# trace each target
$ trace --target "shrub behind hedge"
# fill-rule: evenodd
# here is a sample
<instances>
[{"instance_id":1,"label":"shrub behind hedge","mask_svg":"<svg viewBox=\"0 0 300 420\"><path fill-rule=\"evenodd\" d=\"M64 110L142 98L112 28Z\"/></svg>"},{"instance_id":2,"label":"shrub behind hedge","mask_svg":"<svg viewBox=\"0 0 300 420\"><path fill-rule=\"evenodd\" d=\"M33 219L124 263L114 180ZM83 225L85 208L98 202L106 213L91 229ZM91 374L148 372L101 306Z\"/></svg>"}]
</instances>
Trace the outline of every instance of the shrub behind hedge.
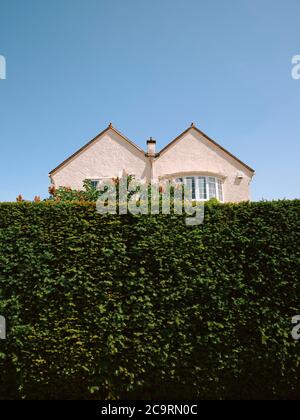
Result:
<instances>
[{"instance_id":1,"label":"shrub behind hedge","mask_svg":"<svg viewBox=\"0 0 300 420\"><path fill-rule=\"evenodd\" d=\"M75 399L134 398L170 399L179 398L300 398L300 346L291 337L291 318L300 312L299 256L300 234L300 200L218 205L206 206L204 225L187 228L183 216L98 216L92 204L25 203L0 205L0 314L7 318L7 340L0 342L0 398Z\"/></svg>"}]
</instances>

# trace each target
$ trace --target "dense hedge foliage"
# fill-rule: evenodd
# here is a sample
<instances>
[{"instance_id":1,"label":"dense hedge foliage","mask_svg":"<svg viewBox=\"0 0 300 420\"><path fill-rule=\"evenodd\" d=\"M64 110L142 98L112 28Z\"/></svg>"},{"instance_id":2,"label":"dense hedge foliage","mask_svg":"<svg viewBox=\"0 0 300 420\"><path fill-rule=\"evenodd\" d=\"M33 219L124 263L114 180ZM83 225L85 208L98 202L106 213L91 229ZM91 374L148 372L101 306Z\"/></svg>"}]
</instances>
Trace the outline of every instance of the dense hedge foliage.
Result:
<instances>
[{"instance_id":1,"label":"dense hedge foliage","mask_svg":"<svg viewBox=\"0 0 300 420\"><path fill-rule=\"evenodd\" d=\"M289 201L215 205L206 206L204 225L187 228L182 216L98 216L93 204L55 203L4 203L0 205L0 314L7 318L7 340L0 340L0 398L60 398L64 399L143 398L300 398L300 347L291 337L291 318L300 312L299 242L300 238L300 201Z\"/></svg>"}]
</instances>

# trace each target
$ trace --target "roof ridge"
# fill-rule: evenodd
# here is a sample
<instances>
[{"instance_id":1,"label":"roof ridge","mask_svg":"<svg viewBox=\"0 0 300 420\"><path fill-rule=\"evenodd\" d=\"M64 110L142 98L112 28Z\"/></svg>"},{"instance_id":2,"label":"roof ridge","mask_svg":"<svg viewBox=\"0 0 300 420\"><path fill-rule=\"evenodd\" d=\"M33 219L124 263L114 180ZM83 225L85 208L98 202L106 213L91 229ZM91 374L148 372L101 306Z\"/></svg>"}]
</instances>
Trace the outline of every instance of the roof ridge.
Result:
<instances>
[{"instance_id":1,"label":"roof ridge","mask_svg":"<svg viewBox=\"0 0 300 420\"><path fill-rule=\"evenodd\" d=\"M49 176L53 175L56 172L64 166L70 161L91 145L108 131L112 130L118 135L130 144L140 152L146 154L144 150L137 145L117 129L113 125L111 121L108 126L104 130L71 155L55 168L49 172ZM166 145L158 154L158 158L163 153L170 147L184 136L188 132L193 129L197 131L201 135L225 153L245 167L252 172L255 173L255 170L253 169L211 138L198 128L193 121L187 129L186 129L173 140Z\"/></svg>"}]
</instances>

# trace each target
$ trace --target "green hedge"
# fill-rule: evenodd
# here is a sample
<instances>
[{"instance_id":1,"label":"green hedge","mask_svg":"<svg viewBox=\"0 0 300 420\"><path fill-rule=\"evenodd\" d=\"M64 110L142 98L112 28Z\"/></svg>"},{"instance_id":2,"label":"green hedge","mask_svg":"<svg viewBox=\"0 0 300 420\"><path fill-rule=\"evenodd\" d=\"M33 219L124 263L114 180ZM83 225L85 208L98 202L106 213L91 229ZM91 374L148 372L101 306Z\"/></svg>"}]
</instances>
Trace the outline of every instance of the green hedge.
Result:
<instances>
[{"instance_id":1,"label":"green hedge","mask_svg":"<svg viewBox=\"0 0 300 420\"><path fill-rule=\"evenodd\" d=\"M193 398L205 399L256 398L300 398L300 345L291 338L291 318L300 312L300 246L300 200L290 201L213 205L206 206L204 225L187 228L183 216L101 216L96 214L94 205L69 203L0 203L0 314L7 318L7 340L0 340L0 398L61 399L147 398L158 399Z\"/></svg>"}]
</instances>

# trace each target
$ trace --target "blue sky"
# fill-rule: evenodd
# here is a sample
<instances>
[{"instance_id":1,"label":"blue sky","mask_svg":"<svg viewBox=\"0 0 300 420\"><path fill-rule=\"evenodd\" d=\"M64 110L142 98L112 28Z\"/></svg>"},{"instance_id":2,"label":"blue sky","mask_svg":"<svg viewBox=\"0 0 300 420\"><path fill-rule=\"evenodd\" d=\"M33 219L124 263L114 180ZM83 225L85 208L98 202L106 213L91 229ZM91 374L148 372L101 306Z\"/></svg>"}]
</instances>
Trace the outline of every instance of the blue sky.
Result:
<instances>
[{"instance_id":1,"label":"blue sky","mask_svg":"<svg viewBox=\"0 0 300 420\"><path fill-rule=\"evenodd\" d=\"M48 172L107 126L110 121L122 132L143 148L149 135L156 138L160 149L180 133L193 121L205 132L256 170L256 176L252 186L252 199L299 198L300 173L299 168L300 144L300 81L291 77L292 57L300 53L299 0L63 0L0 0L0 55L5 56L7 64L7 80L0 80L0 201L13 201L20 192L27 199L32 199L36 195L47 196Z\"/></svg>"}]
</instances>

